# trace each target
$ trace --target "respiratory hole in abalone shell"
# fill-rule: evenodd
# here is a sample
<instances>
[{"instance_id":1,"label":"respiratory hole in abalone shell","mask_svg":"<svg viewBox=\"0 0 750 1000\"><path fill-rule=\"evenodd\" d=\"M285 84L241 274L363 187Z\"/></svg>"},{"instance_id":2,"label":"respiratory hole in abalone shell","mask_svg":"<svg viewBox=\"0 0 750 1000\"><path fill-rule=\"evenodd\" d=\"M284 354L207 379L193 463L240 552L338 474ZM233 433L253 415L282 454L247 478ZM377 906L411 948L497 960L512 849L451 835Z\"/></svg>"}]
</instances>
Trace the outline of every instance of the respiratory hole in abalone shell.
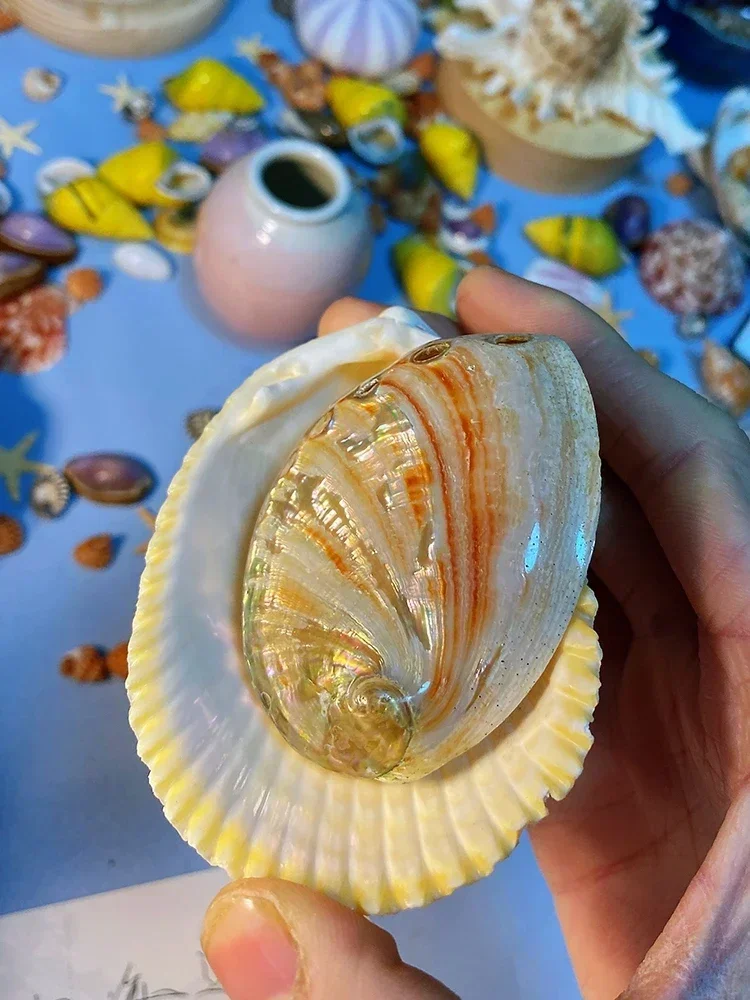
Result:
<instances>
[{"instance_id":1,"label":"respiratory hole in abalone shell","mask_svg":"<svg viewBox=\"0 0 750 1000\"><path fill-rule=\"evenodd\" d=\"M451 349L451 343L448 341L441 341L437 342L431 342L417 349L410 357L410 361L417 364L423 364L432 362L444 356Z\"/></svg>"},{"instance_id":2,"label":"respiratory hole in abalone shell","mask_svg":"<svg viewBox=\"0 0 750 1000\"><path fill-rule=\"evenodd\" d=\"M269 161L262 171L262 180L268 190L276 200L292 208L307 210L314 210L325 206L334 196L336 187L335 180L322 164L315 161L291 156L281 156Z\"/></svg>"},{"instance_id":3,"label":"respiratory hole in abalone shell","mask_svg":"<svg viewBox=\"0 0 750 1000\"><path fill-rule=\"evenodd\" d=\"M530 342L532 338L530 336L520 335L498 335L492 338L492 343L499 345L511 345L524 344Z\"/></svg>"},{"instance_id":4,"label":"respiratory hole in abalone shell","mask_svg":"<svg viewBox=\"0 0 750 1000\"><path fill-rule=\"evenodd\" d=\"M343 698L332 703L328 709L330 763L334 768L356 776L374 778L386 774L401 763L412 736L414 725L413 715L405 693L398 684L381 675L356 677L349 685Z\"/></svg>"}]
</instances>

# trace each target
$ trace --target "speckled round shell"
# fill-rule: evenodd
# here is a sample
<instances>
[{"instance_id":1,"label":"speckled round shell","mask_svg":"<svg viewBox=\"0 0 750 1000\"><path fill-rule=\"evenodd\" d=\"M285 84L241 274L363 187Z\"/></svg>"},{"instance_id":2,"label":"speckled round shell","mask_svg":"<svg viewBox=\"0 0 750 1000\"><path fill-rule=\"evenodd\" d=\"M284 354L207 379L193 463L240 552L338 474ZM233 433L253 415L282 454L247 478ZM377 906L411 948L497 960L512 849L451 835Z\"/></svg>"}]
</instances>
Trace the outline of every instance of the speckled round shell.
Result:
<instances>
[{"instance_id":1,"label":"speckled round shell","mask_svg":"<svg viewBox=\"0 0 750 1000\"><path fill-rule=\"evenodd\" d=\"M297 0L295 7L295 25L300 42L308 53L339 72L374 78L382 77L401 68L413 53L419 31L419 12L415 0Z\"/></svg>"},{"instance_id":2,"label":"speckled round shell","mask_svg":"<svg viewBox=\"0 0 750 1000\"><path fill-rule=\"evenodd\" d=\"M488 873L514 847L524 826L545 816L547 797L563 798L577 777L592 739L588 728L598 696L600 651L592 624L597 602L585 586L559 647L531 693L502 725L473 748L429 776L406 783L379 782L331 772L302 757L280 735L251 691L241 650L239 585L252 525L269 488L302 435L341 396L433 337L413 313L390 309L378 319L296 348L259 370L235 392L189 452L160 511L148 553L129 650L130 720L138 738L138 752L150 769L152 786L175 828L211 863L222 866L232 877L274 875L300 882L372 914L422 905Z\"/></svg>"}]
</instances>

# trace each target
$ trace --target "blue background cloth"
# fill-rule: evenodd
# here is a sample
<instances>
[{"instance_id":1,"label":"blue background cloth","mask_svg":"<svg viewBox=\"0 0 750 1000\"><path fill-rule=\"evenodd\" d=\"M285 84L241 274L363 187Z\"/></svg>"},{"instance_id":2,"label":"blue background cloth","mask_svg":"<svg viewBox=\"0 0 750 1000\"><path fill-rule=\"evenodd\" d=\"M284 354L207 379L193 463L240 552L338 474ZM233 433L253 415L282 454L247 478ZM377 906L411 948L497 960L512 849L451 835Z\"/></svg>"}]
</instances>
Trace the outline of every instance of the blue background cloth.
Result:
<instances>
[{"instance_id":1,"label":"blue background cloth","mask_svg":"<svg viewBox=\"0 0 750 1000\"><path fill-rule=\"evenodd\" d=\"M56 665L67 650L85 642L110 647L128 638L143 558L133 551L149 535L134 510L75 502L61 520L45 522L28 512L28 476L22 504L14 505L0 482L0 511L21 516L29 537L22 552L0 561L0 832L0 913L195 870L204 864L165 821L135 750L127 719L127 699L121 682L82 687L59 676ZM103 295L70 318L67 356L49 372L24 378L0 373L0 445L10 447L31 429L41 432L32 457L60 467L73 455L99 450L128 452L144 458L159 475L150 506L156 509L189 444L182 421L189 410L219 405L244 378L274 354L268 347L245 351L216 337L196 302L185 267L167 284L138 282L112 269L110 244L82 238L78 265L102 269L108 281ZM41 158L16 151L7 180L23 208L38 207L33 177L43 161L71 154L95 162L134 142L134 129L111 111L111 101L96 89L126 71L132 83L157 93L161 81L202 53L229 60L279 105L257 70L234 54L234 39L257 33L290 60L300 56L289 25L256 0L235 3L209 36L184 51L142 61L106 60L62 51L20 29L0 37L0 114L12 123L35 119L40 123L32 137L44 148ZM492 252L498 263L520 274L537 254L522 235L522 224L535 217L563 213L597 214L614 196L627 191L641 192L651 203L655 226L694 213L689 201L668 195L662 181L681 165L656 142L644 155L638 174L597 195L568 197L532 194L485 174L475 201L497 203L501 220ZM635 311L624 327L633 346L657 349L669 374L693 384L695 352L676 338L673 317L646 296L631 265L606 281L617 308ZM499 893L515 897L515 921L504 933L522 937L530 928L553 927L549 901L525 846L496 875ZM360 294L388 303L402 301L388 262L389 245L406 229L391 223L381 239ZM70 552L81 539L104 531L119 537L119 551L113 567L100 574L76 566ZM25 99L20 82L25 69L43 66L63 73L65 86L57 100L39 106ZM720 93L685 85L678 99L696 125L709 125ZM739 311L712 324L711 334L726 341L742 316ZM569 972L558 981L559 997L576 995ZM565 956L558 934L545 944L547 956ZM523 996L550 995L534 992L528 972ZM462 904L471 908L473 886Z\"/></svg>"}]
</instances>

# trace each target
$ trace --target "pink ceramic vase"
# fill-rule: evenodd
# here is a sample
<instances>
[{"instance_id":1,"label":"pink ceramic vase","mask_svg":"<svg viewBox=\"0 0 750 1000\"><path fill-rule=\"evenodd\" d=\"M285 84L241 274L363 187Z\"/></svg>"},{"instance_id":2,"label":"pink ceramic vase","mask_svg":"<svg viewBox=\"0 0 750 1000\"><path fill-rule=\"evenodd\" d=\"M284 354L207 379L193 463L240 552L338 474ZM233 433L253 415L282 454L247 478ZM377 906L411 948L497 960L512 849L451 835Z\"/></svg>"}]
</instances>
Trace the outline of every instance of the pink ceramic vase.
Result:
<instances>
[{"instance_id":1,"label":"pink ceramic vase","mask_svg":"<svg viewBox=\"0 0 750 1000\"><path fill-rule=\"evenodd\" d=\"M312 332L324 309L337 298L353 289L365 274L370 260L372 238L365 203L342 163L327 148L301 140L287 139L274 141L235 163L218 181L200 211L194 261L199 287L208 304L230 330L246 339L292 341Z\"/></svg>"}]
</instances>

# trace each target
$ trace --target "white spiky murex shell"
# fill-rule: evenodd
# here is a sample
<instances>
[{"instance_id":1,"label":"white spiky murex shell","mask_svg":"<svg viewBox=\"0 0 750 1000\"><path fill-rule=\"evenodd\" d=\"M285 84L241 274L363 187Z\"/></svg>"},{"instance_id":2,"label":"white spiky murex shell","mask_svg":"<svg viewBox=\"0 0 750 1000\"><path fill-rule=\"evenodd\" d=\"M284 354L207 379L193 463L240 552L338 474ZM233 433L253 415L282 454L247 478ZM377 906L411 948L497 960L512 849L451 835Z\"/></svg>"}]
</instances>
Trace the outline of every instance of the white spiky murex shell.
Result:
<instances>
[{"instance_id":1,"label":"white spiky murex shell","mask_svg":"<svg viewBox=\"0 0 750 1000\"><path fill-rule=\"evenodd\" d=\"M518 106L532 108L541 120L565 114L577 122L587 122L603 114L620 118L645 133L658 135L671 153L680 153L701 146L706 136L688 123L671 97L679 86L672 67L657 54L666 37L663 29L650 30L650 12L656 0L530 0L511 13L504 10L493 17L490 7L475 0L463 1L461 8L480 9L489 24L483 28L456 20L439 35L437 46L443 56L471 64L477 73L485 77L483 85L487 97L505 94Z\"/></svg>"},{"instance_id":2,"label":"white spiky murex shell","mask_svg":"<svg viewBox=\"0 0 750 1000\"><path fill-rule=\"evenodd\" d=\"M228 401L189 452L160 513L147 557L130 648L131 723L167 817L202 855L234 877L273 874L311 886L373 914L423 904L489 872L514 846L523 827L545 815L547 797L562 798L574 783L591 742L589 725L597 699L600 652L592 623L597 604L584 582L599 502L596 426L586 383L567 347L552 338L474 338L442 343L406 310L388 310L377 319L297 348L256 372ZM367 691L347 704L337 694L364 684Z\"/></svg>"}]
</instances>

